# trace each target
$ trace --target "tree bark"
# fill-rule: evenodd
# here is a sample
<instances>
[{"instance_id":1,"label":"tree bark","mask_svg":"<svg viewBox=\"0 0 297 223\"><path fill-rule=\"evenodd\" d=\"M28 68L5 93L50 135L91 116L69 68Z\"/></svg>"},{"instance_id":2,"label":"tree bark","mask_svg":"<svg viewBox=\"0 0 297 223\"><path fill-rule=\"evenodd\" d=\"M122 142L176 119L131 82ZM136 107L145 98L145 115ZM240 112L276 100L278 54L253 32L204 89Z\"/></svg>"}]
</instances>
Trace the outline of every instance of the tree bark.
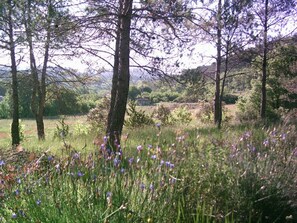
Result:
<instances>
[{"instance_id":1,"label":"tree bark","mask_svg":"<svg viewBox=\"0 0 297 223\"><path fill-rule=\"evenodd\" d=\"M13 106L12 117L11 133L12 141L12 145L16 146L20 144L19 120L19 107L18 90L17 69L15 54L15 48L14 33L12 17L12 1L8 0L8 24L9 44L10 54L11 64L12 84L12 102Z\"/></svg>"},{"instance_id":2,"label":"tree bark","mask_svg":"<svg viewBox=\"0 0 297 223\"><path fill-rule=\"evenodd\" d=\"M264 120L266 117L267 98L266 86L267 78L267 63L268 45L267 40L268 22L268 8L269 0L265 0L265 6L264 25L264 29L263 48L263 53L262 72L262 77L261 96L261 109L260 114L262 119Z\"/></svg>"},{"instance_id":3,"label":"tree bark","mask_svg":"<svg viewBox=\"0 0 297 223\"><path fill-rule=\"evenodd\" d=\"M220 101L220 79L221 67L222 59L221 55L222 43L222 37L221 32L222 26L221 28L222 6L222 2L223 1L219 0L218 4L217 23L217 56L216 60L217 60L216 68L215 85L215 90L214 109L214 121L218 128L222 127L221 126L222 113L222 109Z\"/></svg>"},{"instance_id":4,"label":"tree bark","mask_svg":"<svg viewBox=\"0 0 297 223\"><path fill-rule=\"evenodd\" d=\"M123 128L125 115L128 96L130 77L129 65L130 49L130 31L131 27L132 5L133 0L119 0L120 3L119 18L117 34L116 53L114 59L115 64L114 65L113 84L111 94L111 103L107 127L107 132L109 135L109 145L111 149L115 151L120 143L120 138Z\"/></svg>"}]
</instances>

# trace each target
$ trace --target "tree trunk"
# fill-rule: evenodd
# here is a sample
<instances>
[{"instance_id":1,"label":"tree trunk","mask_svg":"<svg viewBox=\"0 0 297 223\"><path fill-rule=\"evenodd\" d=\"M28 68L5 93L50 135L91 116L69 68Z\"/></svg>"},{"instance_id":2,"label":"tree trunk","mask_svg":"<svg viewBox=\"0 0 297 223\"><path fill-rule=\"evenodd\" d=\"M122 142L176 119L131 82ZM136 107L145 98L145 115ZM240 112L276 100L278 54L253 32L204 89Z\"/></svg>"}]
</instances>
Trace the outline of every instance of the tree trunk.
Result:
<instances>
[{"instance_id":1,"label":"tree trunk","mask_svg":"<svg viewBox=\"0 0 297 223\"><path fill-rule=\"evenodd\" d=\"M26 25L27 41L29 46L30 56L30 62L31 76L33 81L32 92L31 105L31 109L35 117L38 139L43 141L45 138L44 123L43 119L46 94L46 86L45 82L47 69L47 65L49 56L49 47L51 35L50 25L51 23L51 19L48 15L47 26L47 32L44 50L44 58L43 65L41 73L41 77L39 81L38 71L35 58L33 47L33 42L32 38L33 34L32 32L31 7L31 0L28 0L27 10L27 20L25 24ZM49 11L48 14L49 16Z\"/></svg>"},{"instance_id":2,"label":"tree trunk","mask_svg":"<svg viewBox=\"0 0 297 223\"><path fill-rule=\"evenodd\" d=\"M9 41L11 65L12 83L12 103L13 107L12 116L11 135L12 139L12 145L16 146L20 144L19 120L19 108L18 89L17 72L17 68L15 54L15 49L14 34L12 16L12 9L11 4L12 4L11 0L8 0L9 10L8 22L9 30Z\"/></svg>"},{"instance_id":3,"label":"tree trunk","mask_svg":"<svg viewBox=\"0 0 297 223\"><path fill-rule=\"evenodd\" d=\"M220 101L220 83L221 63L221 54L222 42L221 37L222 39L221 32L221 22L222 4L221 0L219 0L218 5L217 24L217 59L216 57L217 62L215 82L215 90L214 109L214 121L218 128L222 127L221 126L222 113L222 109Z\"/></svg>"},{"instance_id":4,"label":"tree trunk","mask_svg":"<svg viewBox=\"0 0 297 223\"><path fill-rule=\"evenodd\" d=\"M112 94L111 103L107 127L107 131L109 134L109 144L112 150L117 150L116 146L120 144L120 138L122 131L126 109L129 88L130 74L129 68L130 46L130 31L132 11L132 4L133 0L120 0L120 4L119 17L117 39L115 59L113 79L113 84L111 94Z\"/></svg>"},{"instance_id":5,"label":"tree trunk","mask_svg":"<svg viewBox=\"0 0 297 223\"><path fill-rule=\"evenodd\" d=\"M260 114L262 119L265 119L266 117L267 98L266 86L267 78L267 61L268 45L267 40L268 22L268 6L269 0L265 0L265 6L264 25L264 29L263 48L263 54L262 71L262 75L261 98L261 109Z\"/></svg>"}]
</instances>

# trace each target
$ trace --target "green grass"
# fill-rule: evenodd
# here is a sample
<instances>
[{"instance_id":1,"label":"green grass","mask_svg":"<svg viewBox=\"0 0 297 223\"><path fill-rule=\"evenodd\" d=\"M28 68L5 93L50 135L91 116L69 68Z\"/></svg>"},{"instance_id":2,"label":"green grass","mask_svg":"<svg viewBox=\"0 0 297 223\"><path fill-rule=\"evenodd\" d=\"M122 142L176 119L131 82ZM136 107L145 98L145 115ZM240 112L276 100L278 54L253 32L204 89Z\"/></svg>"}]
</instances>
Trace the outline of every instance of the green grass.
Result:
<instances>
[{"instance_id":1,"label":"green grass","mask_svg":"<svg viewBox=\"0 0 297 223\"><path fill-rule=\"evenodd\" d=\"M44 142L38 142L33 133L34 120L22 120L25 127L25 139L22 146L31 153L22 159L22 163L5 160L5 164L0 163L0 219L4 222L78 222L161 222L192 222L196 223L217 222L231 223L236 222L284 222L288 219L297 220L296 202L297 158L296 132L293 126L280 126L275 129L244 125L224 126L221 131L211 126L197 127L190 125L163 126L159 129L155 126L130 129L124 129L121 147L123 155L109 153L103 139L103 134L94 142L95 134L88 133L84 116L75 119L66 118L70 134L64 138L53 138L58 120L46 120L47 138ZM9 126L9 121L0 120L2 124ZM1 132L6 131L1 124ZM50 148L47 154L42 153Z\"/></svg>"}]
</instances>

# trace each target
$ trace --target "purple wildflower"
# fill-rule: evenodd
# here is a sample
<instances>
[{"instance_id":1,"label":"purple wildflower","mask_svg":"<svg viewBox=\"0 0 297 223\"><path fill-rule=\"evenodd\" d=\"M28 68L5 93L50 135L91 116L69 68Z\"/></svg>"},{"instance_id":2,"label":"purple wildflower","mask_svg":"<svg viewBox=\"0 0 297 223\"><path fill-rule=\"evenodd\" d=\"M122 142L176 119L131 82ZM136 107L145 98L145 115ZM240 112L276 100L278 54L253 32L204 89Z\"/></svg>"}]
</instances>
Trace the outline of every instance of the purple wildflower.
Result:
<instances>
[{"instance_id":1,"label":"purple wildflower","mask_svg":"<svg viewBox=\"0 0 297 223\"><path fill-rule=\"evenodd\" d=\"M152 159L156 159L157 157L157 155L152 155L151 157Z\"/></svg>"},{"instance_id":2,"label":"purple wildflower","mask_svg":"<svg viewBox=\"0 0 297 223\"><path fill-rule=\"evenodd\" d=\"M78 177L81 177L85 175L80 171L78 171L77 174Z\"/></svg>"},{"instance_id":3,"label":"purple wildflower","mask_svg":"<svg viewBox=\"0 0 297 223\"><path fill-rule=\"evenodd\" d=\"M140 144L139 146L137 146L138 153L139 152L141 152L143 148Z\"/></svg>"},{"instance_id":4,"label":"purple wildflower","mask_svg":"<svg viewBox=\"0 0 297 223\"><path fill-rule=\"evenodd\" d=\"M115 158L113 161L115 167L118 167L121 161L119 159Z\"/></svg>"},{"instance_id":5,"label":"purple wildflower","mask_svg":"<svg viewBox=\"0 0 297 223\"><path fill-rule=\"evenodd\" d=\"M154 191L154 185L152 184L151 183L149 187L151 191Z\"/></svg>"},{"instance_id":6,"label":"purple wildflower","mask_svg":"<svg viewBox=\"0 0 297 223\"><path fill-rule=\"evenodd\" d=\"M10 216L14 219L18 218L17 217L17 214L16 213L12 213L12 216Z\"/></svg>"},{"instance_id":7,"label":"purple wildflower","mask_svg":"<svg viewBox=\"0 0 297 223\"><path fill-rule=\"evenodd\" d=\"M53 156L48 156L47 159L50 163L53 159Z\"/></svg>"},{"instance_id":8,"label":"purple wildflower","mask_svg":"<svg viewBox=\"0 0 297 223\"><path fill-rule=\"evenodd\" d=\"M130 165L132 165L133 161L134 161L134 157L132 157L128 160Z\"/></svg>"},{"instance_id":9,"label":"purple wildflower","mask_svg":"<svg viewBox=\"0 0 297 223\"><path fill-rule=\"evenodd\" d=\"M267 139L265 139L263 143L263 144L266 148L269 144L269 140Z\"/></svg>"},{"instance_id":10,"label":"purple wildflower","mask_svg":"<svg viewBox=\"0 0 297 223\"><path fill-rule=\"evenodd\" d=\"M0 160L0 166L6 165L4 164L6 163L2 160Z\"/></svg>"},{"instance_id":11,"label":"purple wildflower","mask_svg":"<svg viewBox=\"0 0 297 223\"><path fill-rule=\"evenodd\" d=\"M39 206L41 204L41 200L39 198L36 202L37 205Z\"/></svg>"},{"instance_id":12,"label":"purple wildflower","mask_svg":"<svg viewBox=\"0 0 297 223\"><path fill-rule=\"evenodd\" d=\"M73 158L74 159L79 159L80 158L80 154L78 153L74 153Z\"/></svg>"},{"instance_id":13,"label":"purple wildflower","mask_svg":"<svg viewBox=\"0 0 297 223\"><path fill-rule=\"evenodd\" d=\"M20 193L19 189L16 189L14 192L17 197Z\"/></svg>"},{"instance_id":14,"label":"purple wildflower","mask_svg":"<svg viewBox=\"0 0 297 223\"><path fill-rule=\"evenodd\" d=\"M18 184L21 184L21 179L19 178L17 178L16 181Z\"/></svg>"},{"instance_id":15,"label":"purple wildflower","mask_svg":"<svg viewBox=\"0 0 297 223\"><path fill-rule=\"evenodd\" d=\"M145 188L145 184L143 183L140 184L140 189L143 191Z\"/></svg>"}]
</instances>

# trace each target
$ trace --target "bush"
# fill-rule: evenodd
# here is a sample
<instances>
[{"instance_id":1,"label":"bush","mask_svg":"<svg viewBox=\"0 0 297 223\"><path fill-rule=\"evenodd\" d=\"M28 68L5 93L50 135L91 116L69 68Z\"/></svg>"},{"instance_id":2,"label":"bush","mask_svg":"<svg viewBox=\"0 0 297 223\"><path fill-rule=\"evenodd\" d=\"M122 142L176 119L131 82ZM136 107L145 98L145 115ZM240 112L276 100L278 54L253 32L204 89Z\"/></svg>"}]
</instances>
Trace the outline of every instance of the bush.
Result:
<instances>
[{"instance_id":1,"label":"bush","mask_svg":"<svg viewBox=\"0 0 297 223\"><path fill-rule=\"evenodd\" d=\"M239 97L236 95L231 94L228 94L224 95L222 100L226 103L224 104L235 104L237 101Z\"/></svg>"},{"instance_id":2,"label":"bush","mask_svg":"<svg viewBox=\"0 0 297 223\"><path fill-rule=\"evenodd\" d=\"M169 108L164 106L165 105L158 105L158 106L153 112L153 117L159 121L162 125L168 125L172 123L171 120L172 122L172 116L171 112Z\"/></svg>"},{"instance_id":3,"label":"bush","mask_svg":"<svg viewBox=\"0 0 297 223\"><path fill-rule=\"evenodd\" d=\"M110 100L107 98L103 98L99 104L94 108L90 110L87 116L87 121L91 126L91 130L96 132L96 133L103 129L107 124L107 120L109 109L110 104Z\"/></svg>"},{"instance_id":4,"label":"bush","mask_svg":"<svg viewBox=\"0 0 297 223\"><path fill-rule=\"evenodd\" d=\"M151 116L147 115L144 111L141 110L137 111L136 108L136 102L134 101L130 101L128 105L127 115L129 116L127 120L125 121L125 125L128 127L137 127L154 124L154 122Z\"/></svg>"},{"instance_id":5,"label":"bush","mask_svg":"<svg viewBox=\"0 0 297 223\"><path fill-rule=\"evenodd\" d=\"M188 110L186 106L182 106L184 107L179 107L173 110L172 115L174 122L176 122L184 124L189 124L192 120L192 113Z\"/></svg>"},{"instance_id":6,"label":"bush","mask_svg":"<svg viewBox=\"0 0 297 223\"><path fill-rule=\"evenodd\" d=\"M11 109L9 101L9 98L6 96L5 96L3 101L0 102L0 118L2 119L6 119L11 118Z\"/></svg>"}]
</instances>

